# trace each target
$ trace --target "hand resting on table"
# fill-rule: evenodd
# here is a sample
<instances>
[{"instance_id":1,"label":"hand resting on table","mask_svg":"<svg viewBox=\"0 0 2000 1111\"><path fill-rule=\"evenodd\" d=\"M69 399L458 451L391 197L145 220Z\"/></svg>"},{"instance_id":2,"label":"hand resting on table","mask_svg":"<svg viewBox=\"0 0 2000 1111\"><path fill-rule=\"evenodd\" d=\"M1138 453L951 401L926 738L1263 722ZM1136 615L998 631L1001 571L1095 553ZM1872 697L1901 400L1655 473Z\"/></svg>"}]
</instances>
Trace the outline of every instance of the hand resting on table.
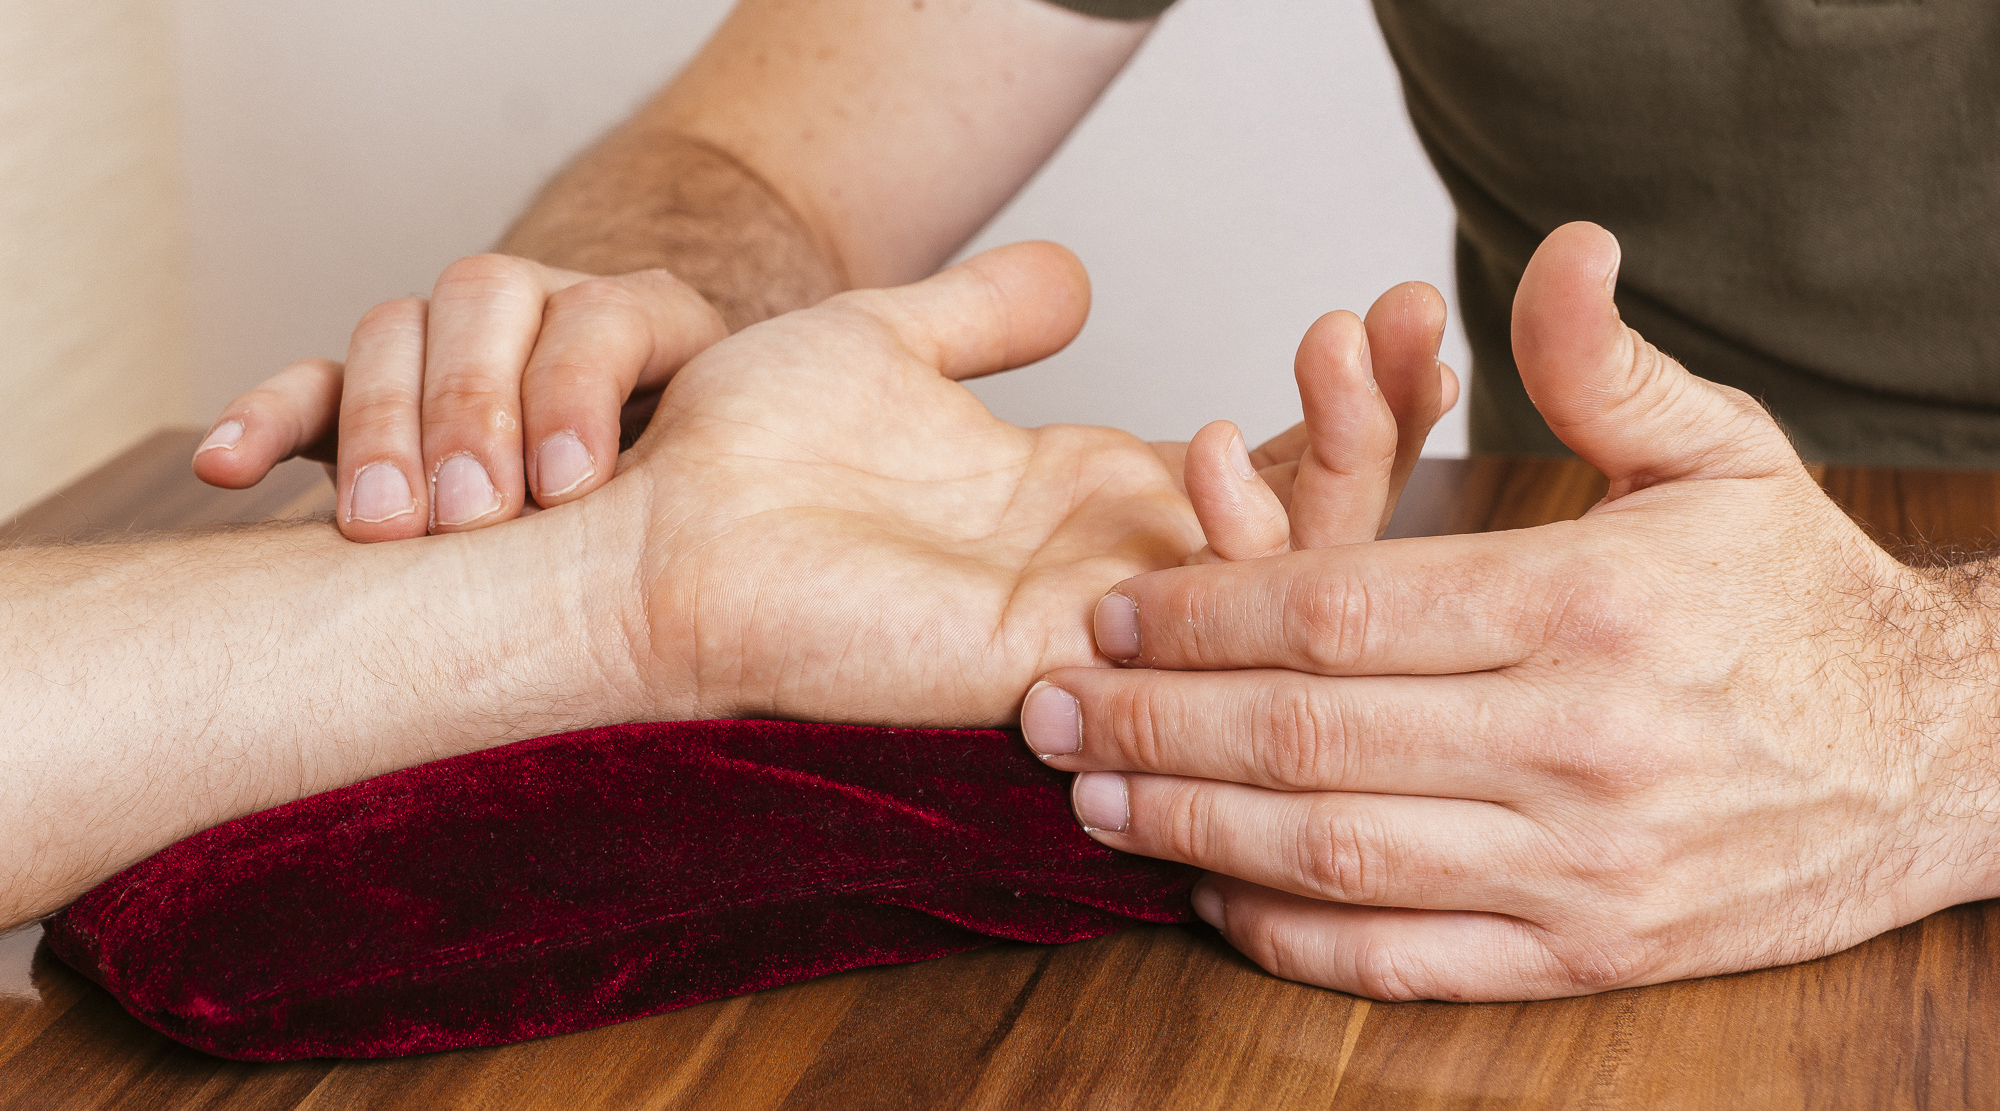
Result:
<instances>
[{"instance_id":1,"label":"hand resting on table","mask_svg":"<svg viewBox=\"0 0 2000 1111\"><path fill-rule=\"evenodd\" d=\"M1526 386L1554 430L1610 478L1609 496L1578 521L1513 532L1330 547L1220 565L1163 570L1122 583L1096 611L1098 646L1127 667L1050 673L1023 712L1030 745L1079 778L1074 795L1081 820L1106 845L1212 869L1196 908L1249 956L1276 974L1384 999L1517 999L1562 996L1800 961L1832 952L1950 905L2000 895L2000 774L1994 592L1984 566L1935 573L1902 565L1869 540L1817 487L1777 426L1749 396L1695 378L1621 323L1612 300L1619 248L1602 229L1576 224L1554 232L1528 269L1515 304L1514 343Z\"/></svg>"}]
</instances>

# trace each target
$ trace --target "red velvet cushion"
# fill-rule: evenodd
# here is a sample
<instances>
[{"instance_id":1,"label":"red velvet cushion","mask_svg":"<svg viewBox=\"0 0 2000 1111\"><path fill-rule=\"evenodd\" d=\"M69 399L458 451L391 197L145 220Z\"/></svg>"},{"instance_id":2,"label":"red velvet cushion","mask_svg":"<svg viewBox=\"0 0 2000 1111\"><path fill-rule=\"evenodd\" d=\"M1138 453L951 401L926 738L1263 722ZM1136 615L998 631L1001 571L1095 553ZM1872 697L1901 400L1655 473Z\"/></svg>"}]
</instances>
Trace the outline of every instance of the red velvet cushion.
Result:
<instances>
[{"instance_id":1,"label":"red velvet cushion","mask_svg":"<svg viewBox=\"0 0 2000 1111\"><path fill-rule=\"evenodd\" d=\"M184 840L92 890L48 924L53 952L107 988L132 1014L171 1038L221 1056L248 1060L386 1056L506 1042L594 1027L855 967L929 959L1006 939L1055 943L1095 937L1137 922L1187 921L1191 869L1104 850L1075 827L1066 799L1068 776L1046 769L1009 733L892 730L760 722L706 722L613 727L525 742L419 766L236 820Z\"/></svg>"}]
</instances>

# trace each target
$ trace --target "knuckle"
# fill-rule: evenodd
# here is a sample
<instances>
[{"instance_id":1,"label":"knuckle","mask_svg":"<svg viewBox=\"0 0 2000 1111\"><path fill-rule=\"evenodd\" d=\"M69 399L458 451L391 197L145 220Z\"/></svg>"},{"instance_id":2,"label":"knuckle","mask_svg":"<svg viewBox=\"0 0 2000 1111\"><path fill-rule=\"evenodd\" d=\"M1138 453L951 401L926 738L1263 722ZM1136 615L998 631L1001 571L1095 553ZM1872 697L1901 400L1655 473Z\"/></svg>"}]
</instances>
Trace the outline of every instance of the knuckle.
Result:
<instances>
[{"instance_id":1,"label":"knuckle","mask_svg":"<svg viewBox=\"0 0 2000 1111\"><path fill-rule=\"evenodd\" d=\"M448 265L440 274L433 294L440 299L457 299L522 293L537 286L537 264L525 259L494 253L465 257Z\"/></svg>"},{"instance_id":2,"label":"knuckle","mask_svg":"<svg viewBox=\"0 0 2000 1111\"><path fill-rule=\"evenodd\" d=\"M423 299L411 297L382 302L365 311L357 324L354 335L359 338L392 335L401 332L421 332L428 311Z\"/></svg>"},{"instance_id":3,"label":"knuckle","mask_svg":"<svg viewBox=\"0 0 2000 1111\"><path fill-rule=\"evenodd\" d=\"M444 373L427 386L424 405L427 418L434 415L442 419L454 420L467 413L487 413L510 410L516 396L511 389L498 386L481 371L464 370Z\"/></svg>"},{"instance_id":4,"label":"knuckle","mask_svg":"<svg viewBox=\"0 0 2000 1111\"><path fill-rule=\"evenodd\" d=\"M1571 879L1580 884L1594 902L1614 906L1639 906L1654 897L1657 878L1670 873L1678 854L1669 839L1638 827L1640 823L1623 823L1628 827L1608 836L1579 822L1577 829L1563 832L1559 860Z\"/></svg>"},{"instance_id":5,"label":"knuckle","mask_svg":"<svg viewBox=\"0 0 2000 1111\"><path fill-rule=\"evenodd\" d=\"M1323 803L1313 804L1298 842L1296 869L1309 893L1318 898L1341 903L1368 904L1378 902L1383 895L1388 851L1383 833L1371 822Z\"/></svg>"},{"instance_id":6,"label":"knuckle","mask_svg":"<svg viewBox=\"0 0 2000 1111\"><path fill-rule=\"evenodd\" d=\"M1107 707L1113 746L1116 752L1141 769L1159 769L1165 767L1166 756L1163 735L1174 727L1163 722L1163 717L1174 716L1166 709L1173 699L1162 676L1154 672L1143 682L1121 686L1113 695Z\"/></svg>"},{"instance_id":7,"label":"knuckle","mask_svg":"<svg viewBox=\"0 0 2000 1111\"><path fill-rule=\"evenodd\" d=\"M616 377L601 364L569 354L545 357L538 351L537 356L523 372L522 387L524 393L533 390L545 390L565 400L576 390L593 387Z\"/></svg>"},{"instance_id":8,"label":"knuckle","mask_svg":"<svg viewBox=\"0 0 2000 1111\"><path fill-rule=\"evenodd\" d=\"M642 360L652 344L652 329L648 315L630 292L604 279L593 279L553 293L548 301L541 341L529 366L536 370L546 358L574 361L579 353L591 359L624 362Z\"/></svg>"},{"instance_id":9,"label":"knuckle","mask_svg":"<svg viewBox=\"0 0 2000 1111\"><path fill-rule=\"evenodd\" d=\"M1633 984L1645 978L1658 965L1652 947L1641 942L1600 940L1556 944L1548 947L1550 972L1565 994L1578 995L1593 994Z\"/></svg>"},{"instance_id":10,"label":"knuckle","mask_svg":"<svg viewBox=\"0 0 2000 1111\"><path fill-rule=\"evenodd\" d=\"M1260 915L1239 932L1232 930L1231 942L1257 965L1278 978L1294 982L1323 983L1326 978L1321 963L1321 947L1310 933L1288 923L1282 915Z\"/></svg>"},{"instance_id":11,"label":"knuckle","mask_svg":"<svg viewBox=\"0 0 2000 1111\"><path fill-rule=\"evenodd\" d=\"M1352 717L1325 694L1299 683L1279 682L1267 686L1258 693L1262 703L1252 719L1261 724L1256 754L1266 775L1276 785L1294 788L1328 788L1350 780L1359 747Z\"/></svg>"},{"instance_id":12,"label":"knuckle","mask_svg":"<svg viewBox=\"0 0 2000 1111\"><path fill-rule=\"evenodd\" d=\"M547 302L550 315L635 316L641 312L637 297L632 287L616 279L606 278L592 278L568 286L549 295Z\"/></svg>"},{"instance_id":13,"label":"knuckle","mask_svg":"<svg viewBox=\"0 0 2000 1111\"><path fill-rule=\"evenodd\" d=\"M342 412L340 421L343 436L354 435L389 434L413 428L417 408L415 399L399 392L394 394L386 392L358 400L351 400Z\"/></svg>"},{"instance_id":14,"label":"knuckle","mask_svg":"<svg viewBox=\"0 0 2000 1111\"><path fill-rule=\"evenodd\" d=\"M1522 592L1523 620L1537 607L1545 613L1542 641L1546 647L1616 661L1633 653L1653 625L1653 600L1646 595L1647 584L1635 583L1629 574L1621 574L1605 557L1587 557L1562 582L1555 584L1555 598L1534 597L1532 592Z\"/></svg>"},{"instance_id":15,"label":"knuckle","mask_svg":"<svg viewBox=\"0 0 2000 1111\"><path fill-rule=\"evenodd\" d=\"M343 364L327 358L313 357L293 361L280 369L279 376L292 376L316 379L339 378L343 372Z\"/></svg>"},{"instance_id":16,"label":"knuckle","mask_svg":"<svg viewBox=\"0 0 2000 1111\"><path fill-rule=\"evenodd\" d=\"M1636 409L1640 411L1621 414L1644 420L1665 414L1682 403L1692 379L1680 366L1637 332L1627 327L1626 338L1629 354L1627 362L1628 390L1611 405L1612 411Z\"/></svg>"},{"instance_id":17,"label":"knuckle","mask_svg":"<svg viewBox=\"0 0 2000 1111\"><path fill-rule=\"evenodd\" d=\"M1208 794L1195 784L1183 782L1170 787L1161 804L1157 828L1161 847L1171 859L1198 864L1202 861L1216 859L1218 830L1213 804Z\"/></svg>"},{"instance_id":18,"label":"knuckle","mask_svg":"<svg viewBox=\"0 0 2000 1111\"><path fill-rule=\"evenodd\" d=\"M639 288L654 296L662 294L678 297L686 296L700 298L705 302L698 291L671 270L664 268L650 268L629 273L613 280L625 285Z\"/></svg>"},{"instance_id":19,"label":"knuckle","mask_svg":"<svg viewBox=\"0 0 2000 1111\"><path fill-rule=\"evenodd\" d=\"M1561 782L1598 803L1637 800L1667 780L1673 745L1663 744L1662 727L1658 719L1609 695L1597 695L1565 707L1561 715L1564 720L1552 730L1546 751L1550 769ZM1619 841L1589 838L1593 851L1606 852ZM1626 835L1644 832L1638 827L1627 827Z\"/></svg>"},{"instance_id":20,"label":"knuckle","mask_svg":"<svg viewBox=\"0 0 2000 1111\"><path fill-rule=\"evenodd\" d=\"M1287 648L1293 658L1304 661L1311 668L1322 673L1335 674L1354 669L1365 657L1371 641L1372 625L1376 619L1373 595L1366 585L1344 579L1309 578L1290 588L1292 596L1285 601Z\"/></svg>"},{"instance_id":21,"label":"knuckle","mask_svg":"<svg viewBox=\"0 0 2000 1111\"><path fill-rule=\"evenodd\" d=\"M1413 955L1397 943L1376 937L1371 937L1361 942L1353 958L1352 977L1360 994L1378 1000L1390 1002L1408 1002L1429 998L1431 993L1423 989L1425 979Z\"/></svg>"}]
</instances>

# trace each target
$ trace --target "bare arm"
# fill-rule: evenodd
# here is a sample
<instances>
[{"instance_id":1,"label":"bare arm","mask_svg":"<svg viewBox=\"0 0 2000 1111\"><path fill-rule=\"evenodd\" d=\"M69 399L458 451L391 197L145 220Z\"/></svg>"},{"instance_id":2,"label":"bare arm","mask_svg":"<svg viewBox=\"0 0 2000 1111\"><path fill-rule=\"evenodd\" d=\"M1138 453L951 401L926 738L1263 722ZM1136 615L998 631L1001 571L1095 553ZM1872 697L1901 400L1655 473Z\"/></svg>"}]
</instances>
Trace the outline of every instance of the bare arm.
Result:
<instances>
[{"instance_id":1,"label":"bare arm","mask_svg":"<svg viewBox=\"0 0 2000 1111\"><path fill-rule=\"evenodd\" d=\"M839 289L900 284L928 274L973 236L1048 158L1134 52L1152 24L1092 19L1037 0L913 4L900 0L744 0L686 70L637 114L555 179L502 242L502 250L573 270L605 274L659 267L671 270L710 299L733 328L820 300Z\"/></svg>"},{"instance_id":2,"label":"bare arm","mask_svg":"<svg viewBox=\"0 0 2000 1111\"><path fill-rule=\"evenodd\" d=\"M240 814L402 767L504 742L633 716L631 664L605 649L620 644L620 582L604 563L581 563L556 580L543 573L548 552L635 547L636 521L613 524L611 515L549 514L513 529L387 546L353 546L324 523L75 548L31 548L0 552L0 847L0 928L58 907L99 880L180 837Z\"/></svg>"}]
</instances>

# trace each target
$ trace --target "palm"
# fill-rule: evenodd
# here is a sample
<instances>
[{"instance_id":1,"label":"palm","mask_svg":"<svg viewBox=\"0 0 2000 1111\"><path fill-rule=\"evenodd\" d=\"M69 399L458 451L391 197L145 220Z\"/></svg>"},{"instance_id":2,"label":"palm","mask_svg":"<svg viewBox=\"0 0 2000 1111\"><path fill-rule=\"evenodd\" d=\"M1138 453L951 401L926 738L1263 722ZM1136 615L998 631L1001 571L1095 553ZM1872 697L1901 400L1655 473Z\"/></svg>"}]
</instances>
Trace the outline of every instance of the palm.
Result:
<instances>
[{"instance_id":1,"label":"palm","mask_svg":"<svg viewBox=\"0 0 2000 1111\"><path fill-rule=\"evenodd\" d=\"M1009 722L1033 677L1052 667L1092 663L1090 610L1101 593L1128 576L1180 563L1202 543L1194 515L1170 473L1150 447L1121 431L1068 426L1026 431L996 419L963 387L941 375L928 342L909 343L912 326L889 294L880 293L772 322L715 347L676 378L633 462L652 477L653 555L645 568L653 644L697 677L696 704L706 713L900 724L976 725Z\"/></svg>"}]
</instances>

